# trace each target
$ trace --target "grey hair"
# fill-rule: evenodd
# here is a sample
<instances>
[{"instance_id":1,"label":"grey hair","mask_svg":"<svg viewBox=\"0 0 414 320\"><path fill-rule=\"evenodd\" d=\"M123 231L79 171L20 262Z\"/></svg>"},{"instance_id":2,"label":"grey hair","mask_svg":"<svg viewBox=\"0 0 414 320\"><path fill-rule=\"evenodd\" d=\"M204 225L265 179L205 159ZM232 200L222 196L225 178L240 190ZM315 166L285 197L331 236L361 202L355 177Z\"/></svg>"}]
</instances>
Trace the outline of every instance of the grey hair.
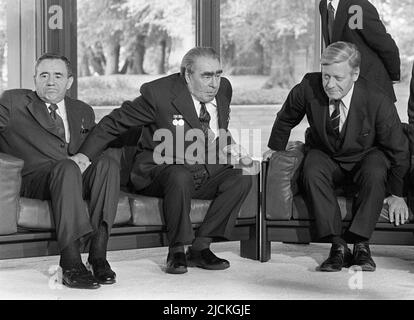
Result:
<instances>
[{"instance_id":1,"label":"grey hair","mask_svg":"<svg viewBox=\"0 0 414 320\"><path fill-rule=\"evenodd\" d=\"M191 49L190 49L183 57L180 69L181 76L185 76L186 71L187 71L192 74L192 68L197 58L201 57L205 57L214 59L220 62L220 57L219 55L213 48L209 47L195 47Z\"/></svg>"},{"instance_id":2,"label":"grey hair","mask_svg":"<svg viewBox=\"0 0 414 320\"><path fill-rule=\"evenodd\" d=\"M361 55L356 45L348 42L340 41L333 43L326 48L323 52L321 58L321 65L331 65L335 63L339 63L343 62L348 61L350 67L353 69L360 67L361 61Z\"/></svg>"}]
</instances>

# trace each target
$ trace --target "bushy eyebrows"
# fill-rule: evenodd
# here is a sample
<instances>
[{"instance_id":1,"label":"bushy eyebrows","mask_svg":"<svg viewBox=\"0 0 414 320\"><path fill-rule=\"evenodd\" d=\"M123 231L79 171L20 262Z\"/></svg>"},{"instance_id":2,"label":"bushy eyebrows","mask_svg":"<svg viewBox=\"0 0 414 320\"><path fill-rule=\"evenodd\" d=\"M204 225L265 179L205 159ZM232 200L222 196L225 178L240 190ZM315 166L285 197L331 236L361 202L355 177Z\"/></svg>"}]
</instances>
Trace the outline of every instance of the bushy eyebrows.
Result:
<instances>
[{"instance_id":1,"label":"bushy eyebrows","mask_svg":"<svg viewBox=\"0 0 414 320\"><path fill-rule=\"evenodd\" d=\"M40 75L46 75L51 74L63 76L63 73L61 72L51 72L43 71L45 72L41 72Z\"/></svg>"},{"instance_id":2,"label":"bushy eyebrows","mask_svg":"<svg viewBox=\"0 0 414 320\"><path fill-rule=\"evenodd\" d=\"M207 71L200 74L203 76L208 76L221 75L223 72L223 70L218 70L214 72L211 72Z\"/></svg>"}]
</instances>

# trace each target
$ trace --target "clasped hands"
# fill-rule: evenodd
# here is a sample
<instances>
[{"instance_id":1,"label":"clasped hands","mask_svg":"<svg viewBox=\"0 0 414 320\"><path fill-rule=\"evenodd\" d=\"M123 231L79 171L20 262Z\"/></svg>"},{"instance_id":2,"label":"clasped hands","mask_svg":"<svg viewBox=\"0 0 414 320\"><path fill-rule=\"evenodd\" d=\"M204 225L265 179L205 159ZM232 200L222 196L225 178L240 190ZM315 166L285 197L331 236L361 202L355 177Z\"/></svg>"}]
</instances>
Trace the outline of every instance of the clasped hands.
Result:
<instances>
[{"instance_id":1,"label":"clasped hands","mask_svg":"<svg viewBox=\"0 0 414 320\"><path fill-rule=\"evenodd\" d=\"M243 166L251 166L253 162L252 158L248 153L241 145L237 144L231 144L223 148L223 153L228 154L232 157Z\"/></svg>"},{"instance_id":2,"label":"clasped hands","mask_svg":"<svg viewBox=\"0 0 414 320\"><path fill-rule=\"evenodd\" d=\"M85 155L81 153L78 153L74 155L68 158L72 160L78 165L82 174L84 173L91 163L88 157Z\"/></svg>"}]
</instances>

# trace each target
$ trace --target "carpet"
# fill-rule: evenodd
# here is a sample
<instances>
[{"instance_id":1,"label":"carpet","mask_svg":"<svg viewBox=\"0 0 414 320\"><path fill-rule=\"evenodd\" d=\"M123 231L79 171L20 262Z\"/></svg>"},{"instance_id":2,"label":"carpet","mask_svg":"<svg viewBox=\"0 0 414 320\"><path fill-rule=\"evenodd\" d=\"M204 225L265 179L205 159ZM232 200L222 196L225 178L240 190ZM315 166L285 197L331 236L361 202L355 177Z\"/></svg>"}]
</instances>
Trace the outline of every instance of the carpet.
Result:
<instances>
[{"instance_id":1,"label":"carpet","mask_svg":"<svg viewBox=\"0 0 414 320\"><path fill-rule=\"evenodd\" d=\"M113 269L117 274L117 283L94 290L81 290L64 287L59 282L60 277L57 268L59 256L9 260L0 260L0 299L5 300L15 299L24 300L38 299L43 300L99 300L104 299L117 300L294 300L333 299L337 300L384 299L414 299L414 247L404 246L371 246L373 257L377 265L377 270L369 274L351 268L334 273L324 273L316 271L317 266L328 256L330 245L324 244L296 245L292 244L272 243L272 259L265 263L239 257L239 243L234 242L212 244L212 249L217 255L230 261L232 267L223 271L209 271L196 268L189 268L189 272L183 275L170 275L163 272L167 248L157 248L109 252L108 257ZM88 256L83 255L84 262Z\"/></svg>"}]
</instances>

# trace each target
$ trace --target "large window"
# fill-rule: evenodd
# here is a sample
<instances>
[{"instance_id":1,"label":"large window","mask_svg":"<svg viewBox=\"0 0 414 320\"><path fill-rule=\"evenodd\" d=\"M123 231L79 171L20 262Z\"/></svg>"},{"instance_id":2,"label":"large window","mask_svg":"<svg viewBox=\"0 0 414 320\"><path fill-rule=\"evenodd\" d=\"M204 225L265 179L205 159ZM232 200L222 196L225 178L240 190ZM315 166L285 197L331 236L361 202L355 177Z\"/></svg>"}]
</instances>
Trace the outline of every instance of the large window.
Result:
<instances>
[{"instance_id":1,"label":"large window","mask_svg":"<svg viewBox=\"0 0 414 320\"><path fill-rule=\"evenodd\" d=\"M138 90L141 84L167 74L178 72L181 60L184 53L195 45L195 25L194 0L78 0L78 50L79 98L95 106L119 106L122 101L135 98L139 94Z\"/></svg>"},{"instance_id":2,"label":"large window","mask_svg":"<svg viewBox=\"0 0 414 320\"><path fill-rule=\"evenodd\" d=\"M261 152L265 151L267 143L276 114L291 88L302 79L305 73L319 70L316 57L319 33L315 1L291 0L221 0L220 14L221 28L221 53L224 71L232 83L234 88L231 126L235 129L261 130L261 136L255 136L253 145L261 144ZM304 131L308 125L305 122L292 131L291 140L304 140Z\"/></svg>"},{"instance_id":3,"label":"large window","mask_svg":"<svg viewBox=\"0 0 414 320\"><path fill-rule=\"evenodd\" d=\"M0 93L6 89L8 85L7 51L7 0L0 0Z\"/></svg>"}]
</instances>

